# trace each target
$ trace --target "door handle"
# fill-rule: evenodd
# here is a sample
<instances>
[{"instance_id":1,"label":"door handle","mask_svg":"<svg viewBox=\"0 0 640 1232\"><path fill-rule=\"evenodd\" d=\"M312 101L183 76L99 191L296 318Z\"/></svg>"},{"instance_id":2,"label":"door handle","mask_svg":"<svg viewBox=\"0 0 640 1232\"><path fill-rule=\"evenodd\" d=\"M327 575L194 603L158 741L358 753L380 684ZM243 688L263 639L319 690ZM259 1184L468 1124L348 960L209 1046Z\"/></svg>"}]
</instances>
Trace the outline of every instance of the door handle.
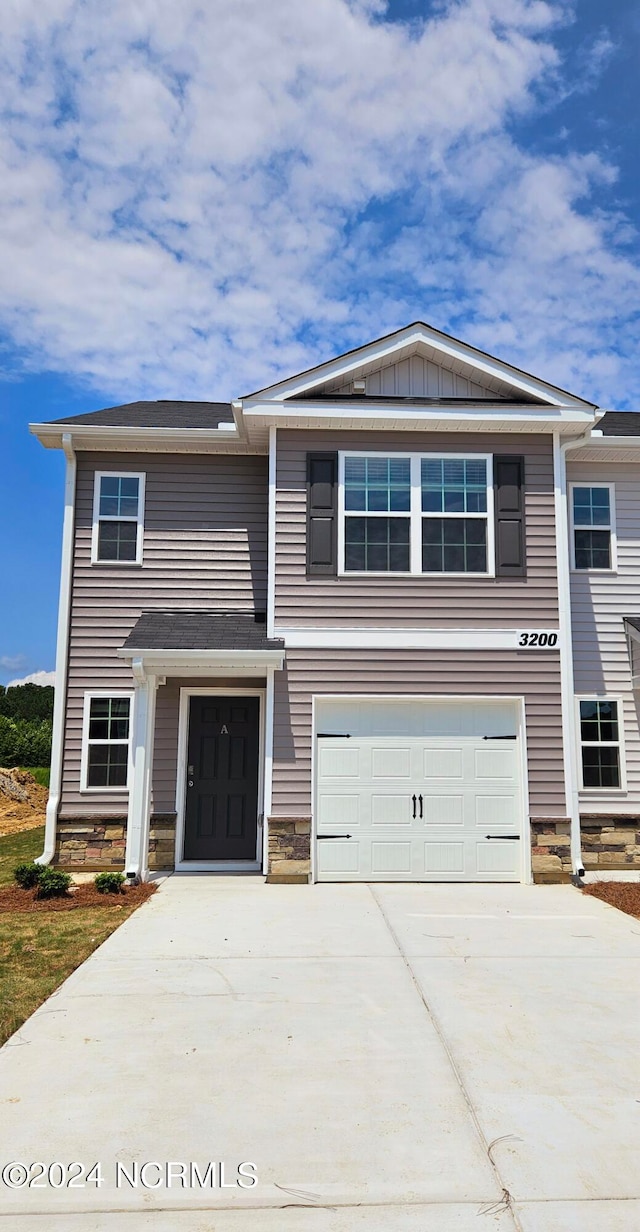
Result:
<instances>
[{"instance_id":1,"label":"door handle","mask_svg":"<svg viewBox=\"0 0 640 1232\"><path fill-rule=\"evenodd\" d=\"M418 798L419 802L420 814L419 813L420 819L423 819L423 797L421 793Z\"/></svg>"},{"instance_id":2,"label":"door handle","mask_svg":"<svg viewBox=\"0 0 640 1232\"><path fill-rule=\"evenodd\" d=\"M414 793L412 797L413 811L413 819L417 818L416 817L416 810L417 798L415 794Z\"/></svg>"},{"instance_id":3,"label":"door handle","mask_svg":"<svg viewBox=\"0 0 640 1232\"><path fill-rule=\"evenodd\" d=\"M194 786L194 781L191 779L189 779L187 785L190 789L191 788Z\"/></svg>"}]
</instances>

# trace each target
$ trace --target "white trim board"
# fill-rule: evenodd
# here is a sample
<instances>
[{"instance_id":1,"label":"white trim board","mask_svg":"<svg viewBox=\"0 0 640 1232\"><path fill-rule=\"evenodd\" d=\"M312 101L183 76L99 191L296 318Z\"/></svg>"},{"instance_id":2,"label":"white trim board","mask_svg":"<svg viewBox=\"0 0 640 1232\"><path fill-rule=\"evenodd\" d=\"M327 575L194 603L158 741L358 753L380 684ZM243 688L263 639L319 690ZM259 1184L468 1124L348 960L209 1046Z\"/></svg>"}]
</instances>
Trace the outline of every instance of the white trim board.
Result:
<instances>
[{"instance_id":1,"label":"white trim board","mask_svg":"<svg viewBox=\"0 0 640 1232\"><path fill-rule=\"evenodd\" d=\"M185 687L180 689L178 732L178 750L176 774L176 821L175 872L218 871L260 871L263 852L263 837L261 819L264 825L265 789L266 694L267 688L232 688L204 687ZM190 700L194 696L218 696L259 697L258 784L256 848L255 861L234 862L231 869L229 861L209 862L183 860L186 795L186 777L188 738L188 727Z\"/></svg>"},{"instance_id":2,"label":"white trim board","mask_svg":"<svg viewBox=\"0 0 640 1232\"><path fill-rule=\"evenodd\" d=\"M275 630L275 636L284 639L286 649L325 649L468 650L519 650L531 654L543 651L559 651L558 628L532 629L470 629L466 630L375 628L370 627L348 628L280 627ZM526 632L528 637L534 632L547 638L551 636L556 639L555 645L537 646L520 645L520 640Z\"/></svg>"}]
</instances>

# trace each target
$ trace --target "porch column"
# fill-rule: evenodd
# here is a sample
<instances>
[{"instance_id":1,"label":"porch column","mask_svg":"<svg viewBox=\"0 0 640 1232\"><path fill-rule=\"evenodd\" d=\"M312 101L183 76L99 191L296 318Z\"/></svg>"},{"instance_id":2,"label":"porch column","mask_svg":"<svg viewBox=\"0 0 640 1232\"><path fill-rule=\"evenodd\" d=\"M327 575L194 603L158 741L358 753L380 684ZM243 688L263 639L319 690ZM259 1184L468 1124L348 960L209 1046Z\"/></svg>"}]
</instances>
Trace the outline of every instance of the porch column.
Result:
<instances>
[{"instance_id":1,"label":"porch column","mask_svg":"<svg viewBox=\"0 0 640 1232\"><path fill-rule=\"evenodd\" d=\"M149 819L150 812L151 780L154 749L156 696L159 679L155 674L146 674L142 660L133 660L132 666L135 688L132 723L131 746L131 778L129 794L125 862L125 869L127 877L139 877L142 882L147 879L148 871Z\"/></svg>"}]
</instances>

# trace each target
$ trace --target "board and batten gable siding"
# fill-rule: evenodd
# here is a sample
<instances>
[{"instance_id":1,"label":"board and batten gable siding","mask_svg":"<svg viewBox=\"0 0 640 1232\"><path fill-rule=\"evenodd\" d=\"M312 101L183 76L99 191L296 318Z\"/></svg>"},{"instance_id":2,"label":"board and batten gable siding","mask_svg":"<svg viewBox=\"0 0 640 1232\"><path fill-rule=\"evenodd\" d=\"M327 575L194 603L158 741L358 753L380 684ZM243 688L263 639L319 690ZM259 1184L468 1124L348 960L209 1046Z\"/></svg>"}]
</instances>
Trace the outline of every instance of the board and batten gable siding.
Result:
<instances>
[{"instance_id":1,"label":"board and batten gable siding","mask_svg":"<svg viewBox=\"0 0 640 1232\"><path fill-rule=\"evenodd\" d=\"M448 397L480 399L495 399L501 396L488 385L479 384L461 374L418 355L414 355L394 363L386 365L370 373L365 377L366 395L373 396ZM349 382L329 382L323 388L323 392L348 393L353 388Z\"/></svg>"},{"instance_id":2,"label":"board and batten gable siding","mask_svg":"<svg viewBox=\"0 0 640 1232\"><path fill-rule=\"evenodd\" d=\"M567 482L594 485L610 483L615 486L617 569L615 573L595 573L571 571L571 590L575 689L577 694L617 696L623 698L625 755L627 792L580 792L581 811L591 813L623 813L637 814L640 810L640 734L638 713L632 687L629 654L622 616L640 615L640 487L637 464L569 460L567 466Z\"/></svg>"},{"instance_id":3,"label":"board and batten gable siding","mask_svg":"<svg viewBox=\"0 0 640 1232\"><path fill-rule=\"evenodd\" d=\"M143 609L159 608L265 610L267 562L267 458L259 456L85 452L78 455L75 542L70 629L68 692L60 815L65 816L101 811L104 815L119 815L126 810L127 792L80 792L83 697L86 690L133 689L131 669L116 655ZM140 566L91 565L91 545L94 481L95 471L145 472L146 480L143 562Z\"/></svg>"},{"instance_id":4,"label":"board and batten gable siding","mask_svg":"<svg viewBox=\"0 0 640 1232\"><path fill-rule=\"evenodd\" d=\"M282 627L370 625L389 628L416 627L461 628L556 627L558 621L552 441L549 435L489 435L481 434L279 430L277 437L276 555L276 625ZM425 452L515 454L525 457L526 578L479 578L387 575L327 577L306 577L306 514L307 452L354 450L365 452Z\"/></svg>"},{"instance_id":5,"label":"board and batten gable siding","mask_svg":"<svg viewBox=\"0 0 640 1232\"><path fill-rule=\"evenodd\" d=\"M530 813L531 817L566 817L563 764L559 653L551 651L379 651L336 650L288 650L285 671L275 673L274 752L272 814L279 817L305 817L311 814L312 782L312 695L345 695L508 696L525 698Z\"/></svg>"}]
</instances>

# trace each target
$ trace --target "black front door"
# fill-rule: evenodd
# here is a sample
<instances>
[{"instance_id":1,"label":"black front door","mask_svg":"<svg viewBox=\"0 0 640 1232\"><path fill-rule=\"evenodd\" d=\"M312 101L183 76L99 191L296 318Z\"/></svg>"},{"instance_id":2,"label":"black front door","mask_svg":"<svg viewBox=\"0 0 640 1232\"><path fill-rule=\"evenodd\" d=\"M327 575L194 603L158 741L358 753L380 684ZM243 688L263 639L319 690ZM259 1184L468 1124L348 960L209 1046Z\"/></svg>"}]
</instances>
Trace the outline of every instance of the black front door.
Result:
<instances>
[{"instance_id":1,"label":"black front door","mask_svg":"<svg viewBox=\"0 0 640 1232\"><path fill-rule=\"evenodd\" d=\"M185 826L184 859L196 861L256 860L259 738L259 699L255 697L195 697L190 698Z\"/></svg>"}]
</instances>

